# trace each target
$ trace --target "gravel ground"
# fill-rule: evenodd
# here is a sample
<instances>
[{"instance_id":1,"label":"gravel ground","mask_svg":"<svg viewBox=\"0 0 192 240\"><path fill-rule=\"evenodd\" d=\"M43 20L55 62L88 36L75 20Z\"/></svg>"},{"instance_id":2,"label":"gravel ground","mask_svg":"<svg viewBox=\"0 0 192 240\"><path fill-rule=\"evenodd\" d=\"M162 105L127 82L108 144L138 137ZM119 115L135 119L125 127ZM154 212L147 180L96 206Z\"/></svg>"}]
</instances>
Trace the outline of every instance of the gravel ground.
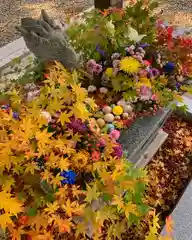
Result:
<instances>
[{"instance_id":1,"label":"gravel ground","mask_svg":"<svg viewBox=\"0 0 192 240\"><path fill-rule=\"evenodd\" d=\"M60 19L65 19L66 15L72 14L72 15L83 10L87 8L93 4L93 0L0 0L0 47L20 37L18 33L15 30L15 26L19 24L21 18L31 16L35 18L40 15L40 10L45 9L53 17ZM173 0L169 1L165 0L160 0L160 5L158 11L163 10L163 17L167 20L175 25L179 25L192 26L192 0Z\"/></svg>"},{"instance_id":2,"label":"gravel ground","mask_svg":"<svg viewBox=\"0 0 192 240\"><path fill-rule=\"evenodd\" d=\"M0 47L20 37L19 33L16 33L15 26L19 25L21 18L30 16L34 18L39 17L41 9L46 9L50 16L58 19L64 19L68 15L73 15L84 10L89 7L92 6L93 0L0 0Z\"/></svg>"}]
</instances>

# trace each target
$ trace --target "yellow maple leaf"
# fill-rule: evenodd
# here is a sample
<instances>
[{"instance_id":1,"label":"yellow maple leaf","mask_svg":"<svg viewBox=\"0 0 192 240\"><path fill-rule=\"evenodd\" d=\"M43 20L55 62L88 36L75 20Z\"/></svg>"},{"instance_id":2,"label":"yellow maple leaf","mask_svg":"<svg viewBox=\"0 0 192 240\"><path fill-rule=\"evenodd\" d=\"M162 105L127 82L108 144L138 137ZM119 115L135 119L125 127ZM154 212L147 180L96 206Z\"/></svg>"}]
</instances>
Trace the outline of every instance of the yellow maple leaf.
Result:
<instances>
[{"instance_id":1,"label":"yellow maple leaf","mask_svg":"<svg viewBox=\"0 0 192 240\"><path fill-rule=\"evenodd\" d=\"M86 102L90 107L92 111L93 109L93 111L97 108L97 104L96 104L94 99L92 98L88 98L87 97Z\"/></svg>"},{"instance_id":2,"label":"yellow maple leaf","mask_svg":"<svg viewBox=\"0 0 192 240\"><path fill-rule=\"evenodd\" d=\"M119 207L117 208L121 208L120 209L124 207L124 205L123 198L120 196L114 195L111 203L112 205L116 205Z\"/></svg>"},{"instance_id":3,"label":"yellow maple leaf","mask_svg":"<svg viewBox=\"0 0 192 240\"><path fill-rule=\"evenodd\" d=\"M59 175L61 174L59 173L55 176L57 177L52 177L51 181L49 182L54 186L52 187L57 188L59 186L61 186L61 180L62 180L65 178Z\"/></svg>"},{"instance_id":4,"label":"yellow maple leaf","mask_svg":"<svg viewBox=\"0 0 192 240\"><path fill-rule=\"evenodd\" d=\"M72 90L76 95L76 101L79 102L83 102L86 98L88 94L86 89L82 87L81 88L81 84L75 84L73 85L72 86Z\"/></svg>"},{"instance_id":5,"label":"yellow maple leaf","mask_svg":"<svg viewBox=\"0 0 192 240\"><path fill-rule=\"evenodd\" d=\"M94 200L97 200L100 194L101 193L97 192L97 187L95 183L93 183L90 187L87 183L86 186L85 196L86 195L85 201L90 203Z\"/></svg>"},{"instance_id":6,"label":"yellow maple leaf","mask_svg":"<svg viewBox=\"0 0 192 240\"><path fill-rule=\"evenodd\" d=\"M0 208L4 209L6 213L7 212L10 213L14 215L16 215L22 211L22 203L20 203L17 199L12 197L10 193L7 193L3 191L1 191L0 194L0 200L1 198L0 204Z\"/></svg>"},{"instance_id":7,"label":"yellow maple leaf","mask_svg":"<svg viewBox=\"0 0 192 240\"><path fill-rule=\"evenodd\" d=\"M3 231L4 230L5 230L8 224L11 224L12 226L13 223L11 219L12 214L8 213L3 213L5 214L1 214L0 217L0 225Z\"/></svg>"},{"instance_id":8,"label":"yellow maple leaf","mask_svg":"<svg viewBox=\"0 0 192 240\"><path fill-rule=\"evenodd\" d=\"M129 217L129 215L130 213L135 215L138 216L138 213L136 204L134 204L130 202L126 204L123 209L124 209L125 215L128 219Z\"/></svg>"},{"instance_id":9,"label":"yellow maple leaf","mask_svg":"<svg viewBox=\"0 0 192 240\"><path fill-rule=\"evenodd\" d=\"M59 165L59 169L60 167L61 171L67 171L69 168L70 163L69 162L68 158L65 158L61 157L60 160Z\"/></svg>"},{"instance_id":10,"label":"yellow maple leaf","mask_svg":"<svg viewBox=\"0 0 192 240\"><path fill-rule=\"evenodd\" d=\"M44 209L45 212L49 214L52 214L56 212L59 207L57 202L52 202L54 203L47 204L47 208Z\"/></svg>"},{"instance_id":11,"label":"yellow maple leaf","mask_svg":"<svg viewBox=\"0 0 192 240\"><path fill-rule=\"evenodd\" d=\"M25 166L25 173L31 173L33 176L35 172L37 170L39 170L39 169L35 162L30 162L32 163L27 163Z\"/></svg>"},{"instance_id":12,"label":"yellow maple leaf","mask_svg":"<svg viewBox=\"0 0 192 240\"><path fill-rule=\"evenodd\" d=\"M69 217L71 217L74 211L74 207L76 206L76 201L72 202L71 203L70 199L67 199L66 203L62 205L62 208L66 213Z\"/></svg>"},{"instance_id":13,"label":"yellow maple leaf","mask_svg":"<svg viewBox=\"0 0 192 240\"><path fill-rule=\"evenodd\" d=\"M63 112L61 113L59 118L58 121L60 121L63 126L65 123L69 123L70 122L70 118L73 114L71 110L69 113L65 112Z\"/></svg>"},{"instance_id":14,"label":"yellow maple leaf","mask_svg":"<svg viewBox=\"0 0 192 240\"><path fill-rule=\"evenodd\" d=\"M86 120L88 120L91 115L91 114L88 110L85 104L80 102L76 102L73 106L74 107L71 107L75 117L80 119L84 122Z\"/></svg>"}]
</instances>

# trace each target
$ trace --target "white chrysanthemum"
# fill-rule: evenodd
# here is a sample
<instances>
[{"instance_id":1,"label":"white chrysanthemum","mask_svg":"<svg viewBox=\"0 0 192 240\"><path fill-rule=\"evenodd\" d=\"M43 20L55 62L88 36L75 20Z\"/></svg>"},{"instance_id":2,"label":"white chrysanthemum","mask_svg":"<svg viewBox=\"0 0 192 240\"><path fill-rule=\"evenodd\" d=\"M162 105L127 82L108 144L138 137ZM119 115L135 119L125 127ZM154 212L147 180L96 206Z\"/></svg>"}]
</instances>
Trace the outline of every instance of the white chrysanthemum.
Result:
<instances>
[{"instance_id":1,"label":"white chrysanthemum","mask_svg":"<svg viewBox=\"0 0 192 240\"><path fill-rule=\"evenodd\" d=\"M88 88L88 92L92 92L91 93L96 91L97 90L96 86L92 85L91 84Z\"/></svg>"},{"instance_id":2,"label":"white chrysanthemum","mask_svg":"<svg viewBox=\"0 0 192 240\"><path fill-rule=\"evenodd\" d=\"M100 89L100 93L105 94L107 94L108 90L106 87L101 87Z\"/></svg>"},{"instance_id":3,"label":"white chrysanthemum","mask_svg":"<svg viewBox=\"0 0 192 240\"><path fill-rule=\"evenodd\" d=\"M111 20L107 22L106 27L110 34L113 35L115 34L115 26L112 22L112 20Z\"/></svg>"}]
</instances>

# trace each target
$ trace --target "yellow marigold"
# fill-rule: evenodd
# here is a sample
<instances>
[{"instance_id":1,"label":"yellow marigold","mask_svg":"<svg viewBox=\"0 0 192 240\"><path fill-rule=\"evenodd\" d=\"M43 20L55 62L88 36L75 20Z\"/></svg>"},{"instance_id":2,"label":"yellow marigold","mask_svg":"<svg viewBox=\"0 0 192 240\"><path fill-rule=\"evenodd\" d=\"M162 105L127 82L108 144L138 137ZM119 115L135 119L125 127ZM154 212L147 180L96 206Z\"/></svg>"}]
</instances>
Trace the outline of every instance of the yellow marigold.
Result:
<instances>
[{"instance_id":1,"label":"yellow marigold","mask_svg":"<svg viewBox=\"0 0 192 240\"><path fill-rule=\"evenodd\" d=\"M141 77L139 80L138 84L137 84L139 87L144 85L150 88L152 87L151 84L150 79L146 77Z\"/></svg>"},{"instance_id":2,"label":"yellow marigold","mask_svg":"<svg viewBox=\"0 0 192 240\"><path fill-rule=\"evenodd\" d=\"M132 57L127 57L123 58L120 62L120 70L121 70L128 73L137 73L140 69L141 65L137 60Z\"/></svg>"},{"instance_id":3,"label":"yellow marigold","mask_svg":"<svg viewBox=\"0 0 192 240\"><path fill-rule=\"evenodd\" d=\"M80 169L84 168L87 164L89 159L89 153L83 150L75 154L72 158L72 164L74 168Z\"/></svg>"},{"instance_id":4,"label":"yellow marigold","mask_svg":"<svg viewBox=\"0 0 192 240\"><path fill-rule=\"evenodd\" d=\"M122 114L123 112L123 108L120 106L115 106L113 109L113 113L118 116Z\"/></svg>"},{"instance_id":5,"label":"yellow marigold","mask_svg":"<svg viewBox=\"0 0 192 240\"><path fill-rule=\"evenodd\" d=\"M113 75L113 68L107 68L105 72L107 76L107 77L111 78Z\"/></svg>"}]
</instances>

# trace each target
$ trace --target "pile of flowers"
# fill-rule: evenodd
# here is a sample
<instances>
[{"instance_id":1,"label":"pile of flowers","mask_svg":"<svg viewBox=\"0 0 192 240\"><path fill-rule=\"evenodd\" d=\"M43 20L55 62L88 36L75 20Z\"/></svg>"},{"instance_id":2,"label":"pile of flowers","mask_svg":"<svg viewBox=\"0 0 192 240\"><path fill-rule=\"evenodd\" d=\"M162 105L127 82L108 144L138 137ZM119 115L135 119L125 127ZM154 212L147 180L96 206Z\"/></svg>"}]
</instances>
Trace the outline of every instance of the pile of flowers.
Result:
<instances>
[{"instance_id":1,"label":"pile of flowers","mask_svg":"<svg viewBox=\"0 0 192 240\"><path fill-rule=\"evenodd\" d=\"M0 164L1 176L0 180L1 188L0 193L1 201L0 206L1 210L0 221L1 228L13 237L22 235L25 239L50 239L55 238L76 239L88 236L94 239L120 237L133 224L138 224L140 219L151 210L144 201L144 195L147 178L144 170L134 168L127 160L122 148L117 141L120 133L116 130L111 131L110 134L102 133L93 116L94 111L97 106L92 98L88 96L87 90L74 81L73 74L68 73L61 64L57 63L49 69L49 74L39 89L39 94L29 98L26 89L30 89L29 85L8 93L8 102L1 106L0 113Z\"/></svg>"},{"instance_id":2,"label":"pile of flowers","mask_svg":"<svg viewBox=\"0 0 192 240\"><path fill-rule=\"evenodd\" d=\"M175 38L176 31L171 27L164 27L160 21L158 23L152 12L153 9L156 5L151 1L147 1L147 4L142 1L136 1L133 5L129 6L124 9L109 9L102 12L96 10L83 17L83 21L77 22L69 27L67 31L72 44L76 51L81 52L84 59L84 67L91 77L85 84L91 97L94 97L100 108L98 110L95 116L104 130L106 130L106 124L111 124L116 127L121 128L129 126L132 120L139 115L153 115L161 108L166 106L175 101L182 101L181 94L185 91L191 92L191 88L186 81L190 76L191 66L191 54L190 43L191 41L189 37L181 37ZM146 16L146 18L141 21L141 16ZM119 110L117 114L115 114L117 106ZM129 111L125 110L129 107Z\"/></svg>"}]
</instances>

